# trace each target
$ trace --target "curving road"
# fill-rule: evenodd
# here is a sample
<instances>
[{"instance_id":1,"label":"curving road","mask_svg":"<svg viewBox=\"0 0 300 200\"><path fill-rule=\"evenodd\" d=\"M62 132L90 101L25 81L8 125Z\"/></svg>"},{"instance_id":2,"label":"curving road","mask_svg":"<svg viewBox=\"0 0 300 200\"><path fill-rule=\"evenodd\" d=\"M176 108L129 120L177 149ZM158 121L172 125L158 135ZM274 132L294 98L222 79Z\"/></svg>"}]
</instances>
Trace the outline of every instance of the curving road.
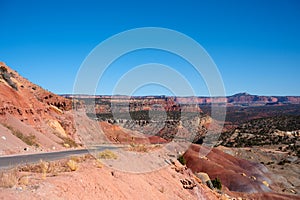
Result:
<instances>
[{"instance_id":1,"label":"curving road","mask_svg":"<svg viewBox=\"0 0 300 200\"><path fill-rule=\"evenodd\" d=\"M34 154L18 155L4 156L0 156L0 169L11 168L16 166L19 165L30 163L35 163L40 161L41 160L50 161L57 160L68 157L78 155L88 154L92 151L102 151L106 149L115 149L120 148L122 147L110 146L96 146L98 147L93 147L93 149L89 149L70 150L55 152L40 153Z\"/></svg>"}]
</instances>

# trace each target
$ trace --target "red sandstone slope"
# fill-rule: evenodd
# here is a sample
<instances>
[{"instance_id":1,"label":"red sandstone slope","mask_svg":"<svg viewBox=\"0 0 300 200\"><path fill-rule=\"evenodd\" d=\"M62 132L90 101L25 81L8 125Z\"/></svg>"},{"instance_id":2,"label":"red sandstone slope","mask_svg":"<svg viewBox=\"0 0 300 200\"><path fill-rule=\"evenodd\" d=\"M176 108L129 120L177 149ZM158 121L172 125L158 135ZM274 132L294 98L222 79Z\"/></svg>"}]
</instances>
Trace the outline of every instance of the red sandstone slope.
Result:
<instances>
[{"instance_id":1,"label":"red sandstone slope","mask_svg":"<svg viewBox=\"0 0 300 200\"><path fill-rule=\"evenodd\" d=\"M219 178L221 181L223 186L226 186L225 191L229 190L233 194L240 196L244 196L251 199L300 199L299 196L286 195L282 194L274 193L272 189L272 181L270 173L264 165L237 158L225 153L222 151L215 148L210 151L206 156L202 156L201 152L206 152L209 150L205 147L193 144L186 152L183 157L187 160L187 165L194 173L202 172L207 173L211 179Z\"/></svg>"},{"instance_id":2,"label":"red sandstone slope","mask_svg":"<svg viewBox=\"0 0 300 200\"><path fill-rule=\"evenodd\" d=\"M168 142L164 139L157 136L154 136L142 134L138 132L123 128L117 125L113 125L107 122L99 122L100 127L104 133L106 138L113 143L126 144L151 144L164 143Z\"/></svg>"},{"instance_id":3,"label":"red sandstone slope","mask_svg":"<svg viewBox=\"0 0 300 200\"><path fill-rule=\"evenodd\" d=\"M72 105L71 100L66 99L43 89L24 78L4 64L5 63L0 62L0 127L3 131L0 140L0 154L20 153L26 149L36 150L59 149L70 146L70 141L75 139L75 130L71 113ZM35 144L30 144L26 139Z\"/></svg>"},{"instance_id":4,"label":"red sandstone slope","mask_svg":"<svg viewBox=\"0 0 300 200\"><path fill-rule=\"evenodd\" d=\"M213 149L207 156L207 158L199 156L199 150L205 148L197 145L192 145L185 154L185 158L187 159L187 166L196 172L204 172L210 175L211 178L213 179L217 177L221 179L223 184L227 187L232 191L243 192L267 192L271 190L263 184L262 181L270 182L266 175L267 172L263 165L252 163L246 160L238 159L217 149ZM258 181L253 181L248 177L255 176Z\"/></svg>"}]
</instances>

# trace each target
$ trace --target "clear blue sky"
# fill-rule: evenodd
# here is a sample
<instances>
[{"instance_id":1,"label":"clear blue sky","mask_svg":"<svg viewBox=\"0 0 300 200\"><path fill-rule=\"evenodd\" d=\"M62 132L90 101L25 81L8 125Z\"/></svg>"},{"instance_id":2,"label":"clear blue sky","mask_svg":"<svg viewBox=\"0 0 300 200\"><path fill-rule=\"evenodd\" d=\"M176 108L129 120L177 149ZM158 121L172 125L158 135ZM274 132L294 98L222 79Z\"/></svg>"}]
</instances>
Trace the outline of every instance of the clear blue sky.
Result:
<instances>
[{"instance_id":1,"label":"clear blue sky","mask_svg":"<svg viewBox=\"0 0 300 200\"><path fill-rule=\"evenodd\" d=\"M33 82L55 93L71 93L77 72L83 60L94 47L102 41L115 34L129 29L141 27L163 27L176 30L190 36L202 45L210 55L218 67L223 79L227 95L242 92L263 95L300 95L300 1L282 0L272 0L268 1L256 0L223 0L165 1L160 0L142 1L80 1L72 0L31 1L0 0L1 15L0 22L0 59L8 65ZM172 56L162 53L155 59L156 52L149 51L146 58L138 53L132 59L137 56L141 63L158 61L172 65ZM155 89L148 86L136 94L146 94L155 93ZM113 83L109 82L106 86L99 86L98 93L109 93L109 86ZM196 95L207 95L207 91L204 89ZM157 93L164 92L166 89L158 88ZM113 74L118 71L117 66Z\"/></svg>"}]
</instances>

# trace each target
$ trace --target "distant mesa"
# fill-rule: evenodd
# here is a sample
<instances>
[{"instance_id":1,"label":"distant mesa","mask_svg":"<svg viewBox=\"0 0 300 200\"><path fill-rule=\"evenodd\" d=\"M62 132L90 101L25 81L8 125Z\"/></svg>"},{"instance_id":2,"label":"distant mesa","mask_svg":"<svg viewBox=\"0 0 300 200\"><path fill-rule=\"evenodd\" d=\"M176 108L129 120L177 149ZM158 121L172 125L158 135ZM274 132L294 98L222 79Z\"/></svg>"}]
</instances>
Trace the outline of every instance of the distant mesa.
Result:
<instances>
[{"instance_id":1,"label":"distant mesa","mask_svg":"<svg viewBox=\"0 0 300 200\"><path fill-rule=\"evenodd\" d=\"M162 101L162 100L169 101L174 101L180 104L190 104L209 105L213 103L222 105L226 104L228 106L256 106L271 105L294 104L300 104L300 96L265 96L253 95L246 92L238 93L231 96L223 97L185 97L163 96L165 95L159 96L134 96L132 97L124 95L120 95L116 96L116 95L111 96L107 95L78 95L66 94L61 96L68 98L83 99L89 99L94 98L100 100L106 101L110 99L114 99L114 101L118 101L122 102L132 100L139 100L147 103L147 101L153 101L157 100Z\"/></svg>"},{"instance_id":2,"label":"distant mesa","mask_svg":"<svg viewBox=\"0 0 300 200\"><path fill-rule=\"evenodd\" d=\"M252 95L246 92L242 92L244 93L238 93L231 96L237 97L242 96L252 96Z\"/></svg>"}]
</instances>

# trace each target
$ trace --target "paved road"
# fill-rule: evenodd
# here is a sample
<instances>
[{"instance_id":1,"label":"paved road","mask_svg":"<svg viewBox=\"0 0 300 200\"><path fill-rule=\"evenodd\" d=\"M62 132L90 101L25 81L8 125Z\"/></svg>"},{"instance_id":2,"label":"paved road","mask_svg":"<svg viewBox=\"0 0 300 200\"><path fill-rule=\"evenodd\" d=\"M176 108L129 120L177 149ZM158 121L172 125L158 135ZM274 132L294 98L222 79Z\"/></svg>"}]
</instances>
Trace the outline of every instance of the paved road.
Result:
<instances>
[{"instance_id":1,"label":"paved road","mask_svg":"<svg viewBox=\"0 0 300 200\"><path fill-rule=\"evenodd\" d=\"M109 146L98 146L93 148L93 150L82 149L78 150L71 150L55 152L40 153L34 154L21 155L5 156L0 156L0 169L9 168L19 165L20 165L28 163L35 163L40 161L41 160L49 161L56 160L69 157L71 156L87 154L91 151L101 151L107 149L114 149L119 148L121 147Z\"/></svg>"}]
</instances>

